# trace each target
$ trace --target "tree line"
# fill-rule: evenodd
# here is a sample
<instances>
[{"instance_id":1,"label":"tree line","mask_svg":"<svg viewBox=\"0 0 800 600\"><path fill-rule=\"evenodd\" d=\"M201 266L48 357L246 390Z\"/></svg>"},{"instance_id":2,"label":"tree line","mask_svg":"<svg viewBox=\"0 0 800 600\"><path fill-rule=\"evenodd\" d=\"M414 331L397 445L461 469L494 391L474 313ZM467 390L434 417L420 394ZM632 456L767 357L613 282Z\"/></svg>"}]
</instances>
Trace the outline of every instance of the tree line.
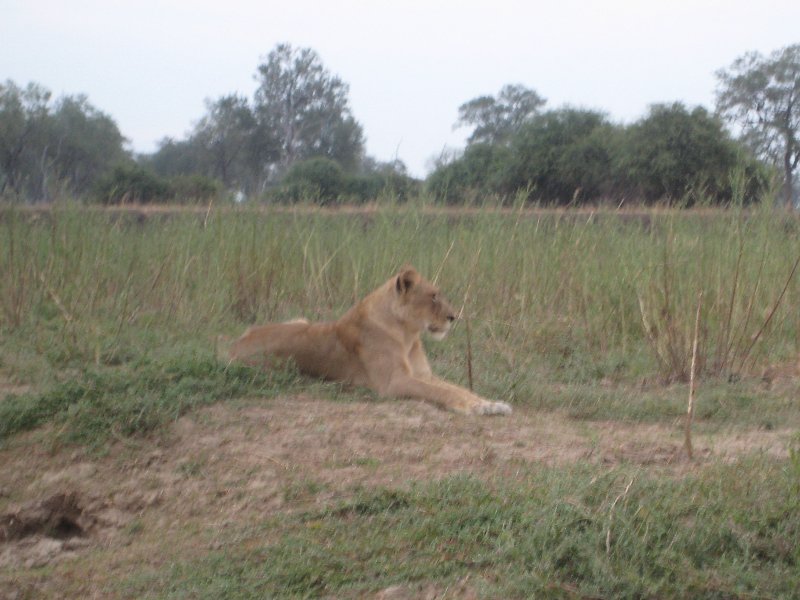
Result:
<instances>
[{"instance_id":1,"label":"tree line","mask_svg":"<svg viewBox=\"0 0 800 600\"><path fill-rule=\"evenodd\" d=\"M753 201L779 179L786 204L794 202L799 151L800 45L789 46L766 56L749 52L718 73L716 112L679 103L652 105L641 119L629 125L614 123L602 112L566 106L546 110L546 99L523 85L506 85L495 95L479 96L459 106L457 126L471 129L465 149L439 157L426 182L411 179L402 161L380 162L366 155L363 129L351 111L348 84L327 70L315 50L279 44L262 61L256 69L257 88L251 99L234 93L206 102L206 112L184 139L164 138L152 154L135 156L125 148L126 141L113 119L90 104L85 96L66 96L53 101L50 92L35 83L23 88L10 81L0 85L0 197L34 201L67 196L89 198L102 202L200 200L225 194L267 201L366 202L384 194L400 200L423 193L453 205L492 196L502 199L518 198L561 205L604 202L650 203L659 201L727 203Z\"/></svg>"},{"instance_id":2,"label":"tree line","mask_svg":"<svg viewBox=\"0 0 800 600\"><path fill-rule=\"evenodd\" d=\"M503 119L488 118L483 114L472 120L471 103L461 107L462 122L470 121L476 127L463 154L445 161L430 175L426 184L433 195L453 205L489 195L505 198L519 197L557 205L570 205L588 202L651 203L665 200L686 203L704 202L725 203L734 201L750 202L760 197L770 184L771 170L740 143L732 139L720 120L701 107L689 109L680 103L652 106L645 117L629 126L614 124L601 112L567 107L541 112L536 107L522 118L501 106L506 87L492 105L520 123L512 127Z\"/></svg>"}]
</instances>

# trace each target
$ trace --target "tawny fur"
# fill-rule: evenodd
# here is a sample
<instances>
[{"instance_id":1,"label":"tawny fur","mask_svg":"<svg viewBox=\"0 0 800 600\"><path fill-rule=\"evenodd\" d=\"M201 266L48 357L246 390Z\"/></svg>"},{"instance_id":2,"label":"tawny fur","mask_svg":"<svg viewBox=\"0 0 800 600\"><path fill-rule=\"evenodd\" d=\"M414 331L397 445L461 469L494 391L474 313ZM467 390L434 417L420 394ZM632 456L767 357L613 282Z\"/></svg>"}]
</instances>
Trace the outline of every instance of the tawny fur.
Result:
<instances>
[{"instance_id":1,"label":"tawny fur","mask_svg":"<svg viewBox=\"0 0 800 600\"><path fill-rule=\"evenodd\" d=\"M231 345L228 359L268 369L277 363L291 358L303 374L370 388L383 397L410 397L428 401L442 408L465 414L510 414L512 408L506 403L487 400L466 389L433 376L419 335L427 331L436 339L443 339L455 318L454 311L435 286L424 278L412 267L406 267L350 309L338 321L313 323L300 319L285 323L273 323L251 327Z\"/></svg>"}]
</instances>

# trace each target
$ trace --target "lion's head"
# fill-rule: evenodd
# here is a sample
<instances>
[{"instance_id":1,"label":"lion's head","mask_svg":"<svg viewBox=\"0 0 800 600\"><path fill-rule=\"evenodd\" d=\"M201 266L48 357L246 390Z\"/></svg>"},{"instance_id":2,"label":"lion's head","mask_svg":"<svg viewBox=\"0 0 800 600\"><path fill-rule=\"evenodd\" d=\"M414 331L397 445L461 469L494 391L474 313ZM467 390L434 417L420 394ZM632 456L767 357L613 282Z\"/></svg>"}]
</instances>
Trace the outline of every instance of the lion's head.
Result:
<instances>
[{"instance_id":1,"label":"lion's head","mask_svg":"<svg viewBox=\"0 0 800 600\"><path fill-rule=\"evenodd\" d=\"M395 279L394 290L397 296L397 314L404 321L408 323L418 331L427 331L436 340L440 340L445 337L456 318L454 310L435 285L424 278L411 266L406 266L398 273Z\"/></svg>"}]
</instances>

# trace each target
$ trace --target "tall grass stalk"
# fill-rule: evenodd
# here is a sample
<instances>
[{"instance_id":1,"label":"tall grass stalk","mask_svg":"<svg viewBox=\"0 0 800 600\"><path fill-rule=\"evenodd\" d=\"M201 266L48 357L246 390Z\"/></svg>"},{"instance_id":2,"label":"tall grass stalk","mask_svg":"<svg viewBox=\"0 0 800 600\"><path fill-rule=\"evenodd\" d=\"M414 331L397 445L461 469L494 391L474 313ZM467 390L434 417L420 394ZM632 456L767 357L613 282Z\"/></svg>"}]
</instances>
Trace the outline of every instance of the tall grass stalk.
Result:
<instances>
[{"instance_id":1,"label":"tall grass stalk","mask_svg":"<svg viewBox=\"0 0 800 600\"><path fill-rule=\"evenodd\" d=\"M689 395L685 426L684 446L690 461L693 457L693 450L691 434L692 426L694 415L694 409L696 382L696 375L698 344L699 329L702 304L702 292L698 294L697 309L695 317L695 323L692 350L689 387Z\"/></svg>"},{"instance_id":2,"label":"tall grass stalk","mask_svg":"<svg viewBox=\"0 0 800 600\"><path fill-rule=\"evenodd\" d=\"M794 326L787 321L774 328L772 322L787 299L787 291L793 298L798 288L795 276L800 249L791 240L791 232L796 230L797 222L765 210L760 209L747 213L740 210L698 218L701 228L695 232L685 223L677 224L671 216L667 234L661 242L661 258L649 264L650 276L645 276L638 295L643 328L665 380L687 381L692 353L692 332L691 285L701 291L707 299L702 317L697 372L724 377L738 377L755 367L756 360L746 364L752 352L758 348L763 362L777 359L763 342L762 337L788 335ZM776 342L780 346L790 343L788 337ZM784 305L783 319L792 312Z\"/></svg>"},{"instance_id":3,"label":"tall grass stalk","mask_svg":"<svg viewBox=\"0 0 800 600\"><path fill-rule=\"evenodd\" d=\"M797 219L765 209L691 212L596 212L530 211L520 204L510 209L463 212L397 205L356 213L306 209L291 211L205 208L197 213L145 214L104 212L66 205L46 212L0 211L0 329L27 342L54 367L91 362L114 364L154 344L171 344L177 339L207 340L210 349L218 333L236 333L249 323L303 316L313 319L332 319L407 262L438 282L450 299L466 299L476 372L505 372L508 387L538 373L560 380L635 379L657 375L666 380L687 380L691 354L693 302L699 289L703 294L697 374L742 374L797 357L797 320L791 308L800 302L800 287L792 266L798 254ZM457 345L465 334L462 327L454 332Z\"/></svg>"}]
</instances>

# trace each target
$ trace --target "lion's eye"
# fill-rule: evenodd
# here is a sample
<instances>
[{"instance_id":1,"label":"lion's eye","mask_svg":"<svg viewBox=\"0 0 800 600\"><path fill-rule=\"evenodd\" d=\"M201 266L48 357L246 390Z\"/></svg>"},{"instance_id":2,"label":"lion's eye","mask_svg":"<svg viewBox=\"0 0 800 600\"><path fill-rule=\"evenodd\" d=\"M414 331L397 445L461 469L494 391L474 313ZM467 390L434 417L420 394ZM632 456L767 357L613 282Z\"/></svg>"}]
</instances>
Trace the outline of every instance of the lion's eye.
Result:
<instances>
[{"instance_id":1,"label":"lion's eye","mask_svg":"<svg viewBox=\"0 0 800 600\"><path fill-rule=\"evenodd\" d=\"M439 301L438 295L433 293L432 298L433 303L438 303Z\"/></svg>"}]
</instances>

